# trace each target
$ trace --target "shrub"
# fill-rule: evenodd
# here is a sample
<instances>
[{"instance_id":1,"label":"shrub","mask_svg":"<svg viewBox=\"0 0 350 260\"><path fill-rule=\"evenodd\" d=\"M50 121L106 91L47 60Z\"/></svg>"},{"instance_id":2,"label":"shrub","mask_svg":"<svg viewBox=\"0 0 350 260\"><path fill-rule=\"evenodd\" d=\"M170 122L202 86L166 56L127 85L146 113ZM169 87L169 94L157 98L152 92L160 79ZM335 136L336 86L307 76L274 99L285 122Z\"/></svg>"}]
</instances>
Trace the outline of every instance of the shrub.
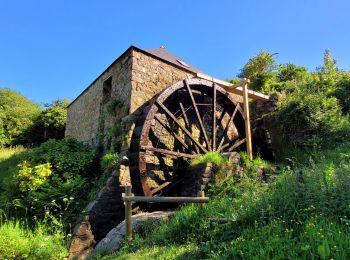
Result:
<instances>
[{"instance_id":1,"label":"shrub","mask_svg":"<svg viewBox=\"0 0 350 260\"><path fill-rule=\"evenodd\" d=\"M333 97L328 97L321 93L311 93L294 94L292 93L282 99L279 105L279 109L276 113L278 123L282 129L282 133L285 137L286 142L298 147L311 148L318 148L333 142L342 141L349 133L350 126L349 117L343 116L337 99Z\"/></svg>"},{"instance_id":2,"label":"shrub","mask_svg":"<svg viewBox=\"0 0 350 260\"><path fill-rule=\"evenodd\" d=\"M101 162L101 166L104 172L110 172L114 170L116 166L118 161L118 157L117 153L113 152L114 153L108 153L103 156Z\"/></svg>"},{"instance_id":3,"label":"shrub","mask_svg":"<svg viewBox=\"0 0 350 260\"><path fill-rule=\"evenodd\" d=\"M28 151L23 156L23 161L19 164L17 169L6 189L5 196L1 201L9 207L7 214L11 217L27 217L37 219L45 219L53 223L58 225L71 223L81 211L87 200L89 191L96 180L94 169L96 170L94 153L89 146L72 138L68 138L60 141L50 140L38 147Z\"/></svg>"}]
</instances>

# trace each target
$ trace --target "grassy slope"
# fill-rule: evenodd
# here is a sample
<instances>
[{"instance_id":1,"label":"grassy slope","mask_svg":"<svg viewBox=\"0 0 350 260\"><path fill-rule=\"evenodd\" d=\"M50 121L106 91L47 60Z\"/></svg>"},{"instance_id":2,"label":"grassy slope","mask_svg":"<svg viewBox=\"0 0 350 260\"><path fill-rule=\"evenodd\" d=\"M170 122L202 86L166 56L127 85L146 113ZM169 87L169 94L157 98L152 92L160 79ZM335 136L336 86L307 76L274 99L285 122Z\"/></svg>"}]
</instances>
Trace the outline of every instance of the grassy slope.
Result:
<instances>
[{"instance_id":1,"label":"grassy slope","mask_svg":"<svg viewBox=\"0 0 350 260\"><path fill-rule=\"evenodd\" d=\"M50 231L51 228L43 224L41 224L34 228L30 229L24 224L15 220L7 220L3 213L2 209L0 207L0 259L62 259L68 255L65 242L65 237L63 233L59 231ZM21 153L26 149L20 148L6 148L0 150L0 182L1 186L3 181L10 177L13 170L19 162L21 157Z\"/></svg>"},{"instance_id":2,"label":"grassy slope","mask_svg":"<svg viewBox=\"0 0 350 260\"><path fill-rule=\"evenodd\" d=\"M13 221L5 221L0 227L0 258L3 259L62 259L68 255L65 242L64 241L64 234L60 232L48 232L49 227L44 225L40 225L33 229L30 229L21 223Z\"/></svg>"},{"instance_id":3,"label":"grassy slope","mask_svg":"<svg viewBox=\"0 0 350 260\"><path fill-rule=\"evenodd\" d=\"M350 183L350 144L345 144L332 151L321 151L314 154L314 159L305 158L303 163L294 162L295 167L302 169L304 179L303 183L297 183L293 169L285 167L280 170L275 182L265 185L257 182L254 169L256 165L245 161L248 176L241 180L233 180L225 181L213 187L210 195L213 199L202 210L195 205L188 205L178 212L175 218L168 222L157 225L147 223L140 234L130 243L126 243L118 253L104 257L104 259L198 259L209 258L266 259L271 258L278 259L293 258L324 259L328 258L341 259L350 259L350 253ZM208 218L219 218L223 217L233 220L231 223L221 224L209 221Z\"/></svg>"}]
</instances>

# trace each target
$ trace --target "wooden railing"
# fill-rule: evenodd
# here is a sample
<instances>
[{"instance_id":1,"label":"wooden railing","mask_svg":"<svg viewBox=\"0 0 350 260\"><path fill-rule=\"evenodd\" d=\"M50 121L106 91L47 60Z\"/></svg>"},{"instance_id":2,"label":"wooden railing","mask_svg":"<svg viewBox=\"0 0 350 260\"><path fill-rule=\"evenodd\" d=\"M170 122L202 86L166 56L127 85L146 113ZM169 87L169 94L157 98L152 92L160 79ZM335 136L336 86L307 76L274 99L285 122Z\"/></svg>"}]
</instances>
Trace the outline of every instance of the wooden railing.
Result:
<instances>
[{"instance_id":1,"label":"wooden railing","mask_svg":"<svg viewBox=\"0 0 350 260\"><path fill-rule=\"evenodd\" d=\"M125 192L122 197L125 205L125 220L126 228L125 233L126 239L131 240L132 238L132 203L135 202L160 203L200 203L200 204L209 202L209 198L205 196L204 191L201 190L200 197L156 197L134 196L132 193L131 186L125 186Z\"/></svg>"}]
</instances>

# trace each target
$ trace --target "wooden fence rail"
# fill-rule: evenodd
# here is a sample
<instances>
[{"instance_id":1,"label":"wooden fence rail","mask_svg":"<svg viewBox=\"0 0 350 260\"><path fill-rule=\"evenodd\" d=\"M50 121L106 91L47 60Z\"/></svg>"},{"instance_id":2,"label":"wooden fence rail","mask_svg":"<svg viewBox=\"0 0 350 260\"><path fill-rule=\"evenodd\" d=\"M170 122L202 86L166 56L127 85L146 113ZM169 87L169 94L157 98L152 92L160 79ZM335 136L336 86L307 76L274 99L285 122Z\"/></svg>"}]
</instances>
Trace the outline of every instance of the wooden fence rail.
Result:
<instances>
[{"instance_id":1,"label":"wooden fence rail","mask_svg":"<svg viewBox=\"0 0 350 260\"><path fill-rule=\"evenodd\" d=\"M132 202L137 202L160 203L200 203L200 204L209 202L209 198L205 196L204 191L201 191L200 195L202 196L198 197L155 197L135 196L133 195L131 190L131 186L125 186L125 193L124 193L122 198L124 202L125 206L125 218L126 228L125 233L126 239L131 240L132 238Z\"/></svg>"}]
</instances>

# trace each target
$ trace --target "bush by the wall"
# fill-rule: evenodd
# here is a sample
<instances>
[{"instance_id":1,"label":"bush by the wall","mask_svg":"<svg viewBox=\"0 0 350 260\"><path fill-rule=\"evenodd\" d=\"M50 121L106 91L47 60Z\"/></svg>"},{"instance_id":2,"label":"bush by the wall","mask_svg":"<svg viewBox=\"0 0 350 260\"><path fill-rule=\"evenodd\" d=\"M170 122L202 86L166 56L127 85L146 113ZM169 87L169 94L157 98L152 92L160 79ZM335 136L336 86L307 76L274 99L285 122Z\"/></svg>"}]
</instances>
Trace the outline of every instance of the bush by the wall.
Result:
<instances>
[{"instance_id":1,"label":"bush by the wall","mask_svg":"<svg viewBox=\"0 0 350 260\"><path fill-rule=\"evenodd\" d=\"M23 156L23 160L18 166L17 170L13 176L4 193L2 201L4 207L7 206L8 211L6 212L8 216L25 217L50 220L53 224L70 223L75 219L85 205L90 191L96 180L97 169L94 151L86 144L71 138L60 140L49 140L38 147L28 151Z\"/></svg>"}]
</instances>

